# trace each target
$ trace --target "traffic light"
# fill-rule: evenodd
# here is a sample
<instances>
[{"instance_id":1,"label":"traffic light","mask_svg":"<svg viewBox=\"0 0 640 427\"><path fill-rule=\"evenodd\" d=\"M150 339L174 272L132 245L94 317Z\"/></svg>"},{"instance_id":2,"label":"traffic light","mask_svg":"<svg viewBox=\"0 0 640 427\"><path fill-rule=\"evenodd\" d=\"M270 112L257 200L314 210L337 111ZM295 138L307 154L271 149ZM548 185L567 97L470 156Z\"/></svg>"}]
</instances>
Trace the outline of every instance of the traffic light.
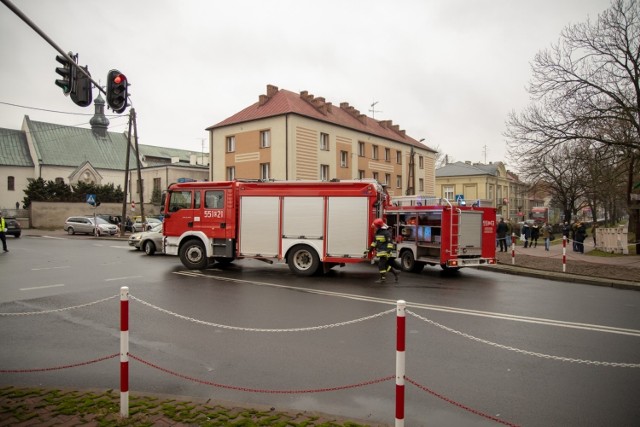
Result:
<instances>
[{"instance_id":1,"label":"traffic light","mask_svg":"<svg viewBox=\"0 0 640 427\"><path fill-rule=\"evenodd\" d=\"M86 107L91 105L92 99L92 84L91 79L79 70L75 70L75 87L72 87L71 96L72 101L77 105L82 107ZM86 67L81 67L90 76L87 65Z\"/></svg>"},{"instance_id":2,"label":"traffic light","mask_svg":"<svg viewBox=\"0 0 640 427\"><path fill-rule=\"evenodd\" d=\"M64 94L68 96L72 89L72 75L75 70L74 69L69 60L62 55L56 55L56 61L60 63L64 67L58 67L55 69L56 73L63 77L54 81L56 85L62 88ZM73 57L73 55L70 51L68 56Z\"/></svg>"},{"instance_id":3,"label":"traffic light","mask_svg":"<svg viewBox=\"0 0 640 427\"><path fill-rule=\"evenodd\" d=\"M112 70L108 73L107 82L107 103L112 110L117 113L122 113L127 108L128 102L127 95L128 97L128 82L126 76L117 70Z\"/></svg>"}]
</instances>

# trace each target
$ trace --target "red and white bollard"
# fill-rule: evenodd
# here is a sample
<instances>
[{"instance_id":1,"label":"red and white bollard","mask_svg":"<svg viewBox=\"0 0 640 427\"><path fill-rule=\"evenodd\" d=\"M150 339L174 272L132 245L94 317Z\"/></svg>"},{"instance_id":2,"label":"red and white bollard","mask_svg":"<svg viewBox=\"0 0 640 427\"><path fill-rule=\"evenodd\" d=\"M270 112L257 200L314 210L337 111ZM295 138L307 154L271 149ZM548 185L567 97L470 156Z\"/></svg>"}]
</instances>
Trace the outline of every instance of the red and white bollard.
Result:
<instances>
[{"instance_id":1,"label":"red and white bollard","mask_svg":"<svg viewBox=\"0 0 640 427\"><path fill-rule=\"evenodd\" d=\"M129 408L129 369L128 365L129 333L129 287L121 287L120 294L120 330L121 328L120 337L120 416L123 418L128 418Z\"/></svg>"},{"instance_id":2,"label":"red and white bollard","mask_svg":"<svg viewBox=\"0 0 640 427\"><path fill-rule=\"evenodd\" d=\"M404 427L404 409L405 404L404 400L405 392L405 348L406 326L406 318L405 313L406 305L406 301L402 300L397 300L397 332L396 355L396 408L395 427Z\"/></svg>"},{"instance_id":3,"label":"red and white bollard","mask_svg":"<svg viewBox=\"0 0 640 427\"><path fill-rule=\"evenodd\" d=\"M567 237L565 236L563 236L563 241L562 260L563 265L562 270L564 272L566 272L566 251Z\"/></svg>"},{"instance_id":4,"label":"red and white bollard","mask_svg":"<svg viewBox=\"0 0 640 427\"><path fill-rule=\"evenodd\" d=\"M515 253L516 241L516 237L515 233L512 233L511 240L512 240L511 245L511 249L512 265L515 265Z\"/></svg>"}]
</instances>

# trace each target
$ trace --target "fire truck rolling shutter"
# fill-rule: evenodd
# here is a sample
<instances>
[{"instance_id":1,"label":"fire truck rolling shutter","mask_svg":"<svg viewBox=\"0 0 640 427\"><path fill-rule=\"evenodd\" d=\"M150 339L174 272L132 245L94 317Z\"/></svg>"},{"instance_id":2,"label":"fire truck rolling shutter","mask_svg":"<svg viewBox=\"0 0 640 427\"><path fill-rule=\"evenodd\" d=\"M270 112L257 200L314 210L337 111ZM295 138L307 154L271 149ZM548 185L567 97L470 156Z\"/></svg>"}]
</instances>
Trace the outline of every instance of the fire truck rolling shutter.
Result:
<instances>
[{"instance_id":1,"label":"fire truck rolling shutter","mask_svg":"<svg viewBox=\"0 0 640 427\"><path fill-rule=\"evenodd\" d=\"M283 208L283 238L288 239L297 239L301 238L322 240L323 234L323 220L324 206L322 197L285 197Z\"/></svg>"},{"instance_id":2,"label":"fire truck rolling shutter","mask_svg":"<svg viewBox=\"0 0 640 427\"><path fill-rule=\"evenodd\" d=\"M279 197L246 197L241 197L240 210L240 238L239 251L241 255L259 255L267 257L274 257L278 255L280 212L280 208Z\"/></svg>"},{"instance_id":3,"label":"fire truck rolling shutter","mask_svg":"<svg viewBox=\"0 0 640 427\"><path fill-rule=\"evenodd\" d=\"M346 256L353 257L362 257L363 250L367 249L370 242L365 241L368 239L369 219L369 213L368 198L362 197L329 197L328 204L328 214L327 227L328 231L327 242L327 256L340 257Z\"/></svg>"},{"instance_id":4,"label":"fire truck rolling shutter","mask_svg":"<svg viewBox=\"0 0 640 427\"><path fill-rule=\"evenodd\" d=\"M476 248L481 251L482 245L482 211L462 211L460 215L459 248Z\"/></svg>"}]
</instances>

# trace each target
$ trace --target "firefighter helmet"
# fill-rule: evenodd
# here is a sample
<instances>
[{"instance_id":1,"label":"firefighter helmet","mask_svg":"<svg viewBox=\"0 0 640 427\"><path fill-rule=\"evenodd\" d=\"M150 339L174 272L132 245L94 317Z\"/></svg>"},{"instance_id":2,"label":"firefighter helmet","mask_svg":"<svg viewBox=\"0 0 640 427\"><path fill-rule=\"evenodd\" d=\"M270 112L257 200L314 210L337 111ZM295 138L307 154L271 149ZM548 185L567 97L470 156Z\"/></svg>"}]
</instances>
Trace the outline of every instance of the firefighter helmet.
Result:
<instances>
[{"instance_id":1,"label":"firefighter helmet","mask_svg":"<svg viewBox=\"0 0 640 427\"><path fill-rule=\"evenodd\" d=\"M378 228L382 227L384 224L384 220L380 218L375 218L372 225Z\"/></svg>"}]
</instances>

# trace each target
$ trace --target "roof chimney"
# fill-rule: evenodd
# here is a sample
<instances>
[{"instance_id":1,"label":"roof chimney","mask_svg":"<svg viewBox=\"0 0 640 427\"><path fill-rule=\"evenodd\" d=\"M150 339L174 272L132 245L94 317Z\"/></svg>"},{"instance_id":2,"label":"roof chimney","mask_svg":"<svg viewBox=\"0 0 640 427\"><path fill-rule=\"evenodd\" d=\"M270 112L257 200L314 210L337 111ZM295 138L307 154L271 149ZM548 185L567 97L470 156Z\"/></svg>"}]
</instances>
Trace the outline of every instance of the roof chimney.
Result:
<instances>
[{"instance_id":1,"label":"roof chimney","mask_svg":"<svg viewBox=\"0 0 640 427\"><path fill-rule=\"evenodd\" d=\"M277 86L272 85L268 84L270 85L267 85L267 94L265 95L261 94L259 97L259 106L262 106L268 102L273 96L277 94L279 90Z\"/></svg>"}]
</instances>

